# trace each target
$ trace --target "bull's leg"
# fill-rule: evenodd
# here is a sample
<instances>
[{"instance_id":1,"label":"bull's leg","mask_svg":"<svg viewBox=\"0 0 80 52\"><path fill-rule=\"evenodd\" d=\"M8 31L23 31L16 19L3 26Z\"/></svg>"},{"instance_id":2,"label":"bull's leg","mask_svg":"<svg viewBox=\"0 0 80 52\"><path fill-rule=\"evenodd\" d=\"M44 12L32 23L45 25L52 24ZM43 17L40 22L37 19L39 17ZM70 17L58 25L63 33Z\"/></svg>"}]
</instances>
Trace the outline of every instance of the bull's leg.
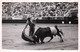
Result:
<instances>
[{"instance_id":1,"label":"bull's leg","mask_svg":"<svg viewBox=\"0 0 80 52\"><path fill-rule=\"evenodd\" d=\"M53 36L51 36L51 39L47 42L50 42L53 38Z\"/></svg>"},{"instance_id":2,"label":"bull's leg","mask_svg":"<svg viewBox=\"0 0 80 52\"><path fill-rule=\"evenodd\" d=\"M58 35L60 38L60 42L64 42L62 37L59 33Z\"/></svg>"},{"instance_id":3,"label":"bull's leg","mask_svg":"<svg viewBox=\"0 0 80 52\"><path fill-rule=\"evenodd\" d=\"M33 36L33 38L35 41L35 42L39 43L39 37L37 36Z\"/></svg>"},{"instance_id":4,"label":"bull's leg","mask_svg":"<svg viewBox=\"0 0 80 52\"><path fill-rule=\"evenodd\" d=\"M39 43L39 38L37 38L37 43Z\"/></svg>"},{"instance_id":5,"label":"bull's leg","mask_svg":"<svg viewBox=\"0 0 80 52\"><path fill-rule=\"evenodd\" d=\"M40 44L45 43L43 42L44 38L40 38L41 42L42 43Z\"/></svg>"}]
</instances>

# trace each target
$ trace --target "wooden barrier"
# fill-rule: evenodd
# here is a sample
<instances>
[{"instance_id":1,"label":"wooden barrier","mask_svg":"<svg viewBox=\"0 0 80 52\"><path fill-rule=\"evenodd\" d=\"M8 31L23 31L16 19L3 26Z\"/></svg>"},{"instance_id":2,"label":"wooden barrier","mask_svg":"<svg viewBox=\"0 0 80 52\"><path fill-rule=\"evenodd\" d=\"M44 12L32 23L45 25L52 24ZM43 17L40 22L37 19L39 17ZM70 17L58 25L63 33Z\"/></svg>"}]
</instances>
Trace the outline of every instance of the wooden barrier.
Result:
<instances>
[{"instance_id":1,"label":"wooden barrier","mask_svg":"<svg viewBox=\"0 0 80 52\"><path fill-rule=\"evenodd\" d=\"M73 21L67 20L36 20L36 23L48 23L61 24L78 24L78 20L71 20ZM2 20L2 23L26 23L26 20Z\"/></svg>"}]
</instances>

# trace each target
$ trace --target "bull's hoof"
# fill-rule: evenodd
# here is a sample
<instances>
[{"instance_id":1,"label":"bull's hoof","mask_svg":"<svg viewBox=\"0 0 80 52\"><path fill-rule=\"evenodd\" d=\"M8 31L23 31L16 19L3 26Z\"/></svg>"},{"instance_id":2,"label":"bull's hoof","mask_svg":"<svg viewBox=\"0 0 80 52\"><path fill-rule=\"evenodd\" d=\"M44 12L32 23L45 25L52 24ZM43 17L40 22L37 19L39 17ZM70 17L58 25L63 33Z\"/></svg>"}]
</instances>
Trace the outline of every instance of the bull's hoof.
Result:
<instances>
[{"instance_id":1,"label":"bull's hoof","mask_svg":"<svg viewBox=\"0 0 80 52\"><path fill-rule=\"evenodd\" d=\"M64 42L62 39L60 42Z\"/></svg>"},{"instance_id":2,"label":"bull's hoof","mask_svg":"<svg viewBox=\"0 0 80 52\"><path fill-rule=\"evenodd\" d=\"M40 43L38 42L37 42L38 44Z\"/></svg>"},{"instance_id":3,"label":"bull's hoof","mask_svg":"<svg viewBox=\"0 0 80 52\"><path fill-rule=\"evenodd\" d=\"M33 43L36 44L35 40Z\"/></svg>"},{"instance_id":4,"label":"bull's hoof","mask_svg":"<svg viewBox=\"0 0 80 52\"><path fill-rule=\"evenodd\" d=\"M44 42L41 42L42 45Z\"/></svg>"}]
</instances>

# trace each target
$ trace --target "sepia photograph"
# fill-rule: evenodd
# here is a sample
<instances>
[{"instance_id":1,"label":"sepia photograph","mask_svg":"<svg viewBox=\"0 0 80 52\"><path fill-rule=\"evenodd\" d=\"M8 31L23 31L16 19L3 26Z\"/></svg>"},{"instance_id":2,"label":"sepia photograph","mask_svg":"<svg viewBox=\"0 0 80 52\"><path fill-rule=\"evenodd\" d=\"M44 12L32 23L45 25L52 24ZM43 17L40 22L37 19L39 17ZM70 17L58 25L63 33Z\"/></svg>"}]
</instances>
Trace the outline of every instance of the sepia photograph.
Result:
<instances>
[{"instance_id":1,"label":"sepia photograph","mask_svg":"<svg viewBox=\"0 0 80 52\"><path fill-rule=\"evenodd\" d=\"M2 2L2 49L15 50L78 50L78 2Z\"/></svg>"}]
</instances>

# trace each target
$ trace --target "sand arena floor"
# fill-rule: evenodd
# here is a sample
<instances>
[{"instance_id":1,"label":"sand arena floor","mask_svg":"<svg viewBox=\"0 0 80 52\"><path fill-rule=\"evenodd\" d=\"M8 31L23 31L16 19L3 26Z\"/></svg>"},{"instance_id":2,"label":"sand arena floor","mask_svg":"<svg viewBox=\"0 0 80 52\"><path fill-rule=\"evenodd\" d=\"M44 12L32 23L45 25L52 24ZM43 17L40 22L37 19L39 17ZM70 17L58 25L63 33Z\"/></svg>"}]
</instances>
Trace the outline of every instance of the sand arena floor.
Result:
<instances>
[{"instance_id":1,"label":"sand arena floor","mask_svg":"<svg viewBox=\"0 0 80 52\"><path fill-rule=\"evenodd\" d=\"M60 30L61 28L64 33L64 37L62 38L64 38L64 42L62 43L60 42L60 38L58 36L54 37L54 39L50 42L49 43L47 42L49 39L49 37L48 37L44 39L45 43L43 44L35 44L35 45L23 40L21 37L21 35L22 31L25 26L25 23L19 24L21 23L3 23L2 26L2 48L5 49L20 50L78 50L78 24L36 24L36 30L38 27L42 27L47 26L51 27L55 25L59 25L58 26ZM27 27L26 32L27 36L29 33L28 34L29 31L29 27Z\"/></svg>"}]
</instances>

